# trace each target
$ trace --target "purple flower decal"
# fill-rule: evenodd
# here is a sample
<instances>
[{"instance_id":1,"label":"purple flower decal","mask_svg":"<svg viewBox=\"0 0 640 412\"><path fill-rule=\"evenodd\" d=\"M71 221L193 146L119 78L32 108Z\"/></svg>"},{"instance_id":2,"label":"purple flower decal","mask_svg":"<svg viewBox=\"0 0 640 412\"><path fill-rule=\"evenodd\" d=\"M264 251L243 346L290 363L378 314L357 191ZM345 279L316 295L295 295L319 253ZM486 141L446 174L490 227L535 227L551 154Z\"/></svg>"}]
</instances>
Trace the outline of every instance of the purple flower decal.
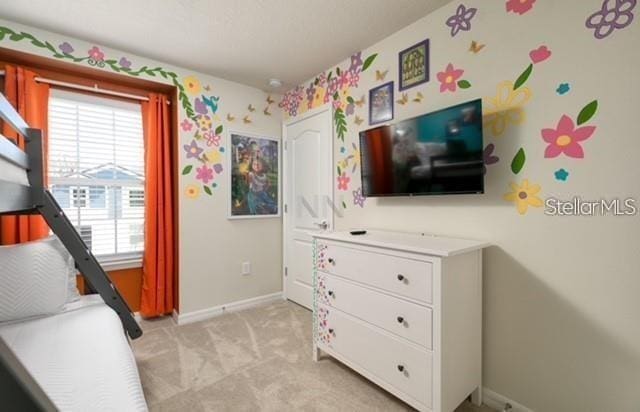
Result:
<instances>
[{"instance_id":1,"label":"purple flower decal","mask_svg":"<svg viewBox=\"0 0 640 412\"><path fill-rule=\"evenodd\" d=\"M203 150L204 149L200 148L195 140L192 140L190 144L184 145L183 147L186 152L186 155L187 159L194 158L198 159L201 154L202 154Z\"/></svg>"},{"instance_id":2,"label":"purple flower decal","mask_svg":"<svg viewBox=\"0 0 640 412\"><path fill-rule=\"evenodd\" d=\"M132 64L132 62L125 57L122 57L119 61L120 66L126 69L130 69Z\"/></svg>"},{"instance_id":3,"label":"purple flower decal","mask_svg":"<svg viewBox=\"0 0 640 412\"><path fill-rule=\"evenodd\" d=\"M353 72L349 78L349 87L358 87L358 85L360 78L359 72Z\"/></svg>"},{"instance_id":4,"label":"purple flower decal","mask_svg":"<svg viewBox=\"0 0 640 412\"><path fill-rule=\"evenodd\" d=\"M311 82L306 90L307 100L308 104L308 108L311 108L315 95L316 89L313 82Z\"/></svg>"},{"instance_id":5,"label":"purple flower decal","mask_svg":"<svg viewBox=\"0 0 640 412\"><path fill-rule=\"evenodd\" d=\"M351 62L350 66L348 70L353 73L355 72L359 72L363 64L363 61L361 56L361 52L357 52L351 56Z\"/></svg>"},{"instance_id":6,"label":"purple flower decal","mask_svg":"<svg viewBox=\"0 0 640 412\"><path fill-rule=\"evenodd\" d=\"M198 113L204 115L206 115L208 111L207 106L200 98L196 98L194 102L194 108L197 114Z\"/></svg>"},{"instance_id":7,"label":"purple flower decal","mask_svg":"<svg viewBox=\"0 0 640 412\"><path fill-rule=\"evenodd\" d=\"M460 4L457 9L455 14L447 19L446 24L448 26L451 28L451 36L454 37L460 30L465 31L469 31L471 28L471 20L475 15L478 9L474 8L467 8L462 4Z\"/></svg>"},{"instance_id":8,"label":"purple flower decal","mask_svg":"<svg viewBox=\"0 0 640 412\"><path fill-rule=\"evenodd\" d=\"M69 42L64 42L58 46L61 52L65 54L70 54L74 52L74 49Z\"/></svg>"},{"instance_id":9,"label":"purple flower decal","mask_svg":"<svg viewBox=\"0 0 640 412\"><path fill-rule=\"evenodd\" d=\"M594 37L598 39L602 39L610 35L616 29L621 29L626 27L632 22L634 17L633 13L637 0L604 0L602 4L601 9L590 15L585 22L586 27L590 29L594 29Z\"/></svg>"},{"instance_id":10,"label":"purple flower decal","mask_svg":"<svg viewBox=\"0 0 640 412\"><path fill-rule=\"evenodd\" d=\"M219 163L218 163L213 166L214 171L218 174L222 173L223 169L223 165Z\"/></svg>"},{"instance_id":11,"label":"purple flower decal","mask_svg":"<svg viewBox=\"0 0 640 412\"><path fill-rule=\"evenodd\" d=\"M483 152L483 173L487 174L486 173L486 166L494 164L498 162L499 161L499 157L494 155L493 153L495 149L495 145L493 143L489 143L485 148Z\"/></svg>"},{"instance_id":12,"label":"purple flower decal","mask_svg":"<svg viewBox=\"0 0 640 412\"><path fill-rule=\"evenodd\" d=\"M354 114L355 108L355 104L353 103L348 103L346 106L345 110L345 114L348 116Z\"/></svg>"},{"instance_id":13,"label":"purple flower decal","mask_svg":"<svg viewBox=\"0 0 640 412\"><path fill-rule=\"evenodd\" d=\"M366 197L363 196L362 192L362 188L360 187L352 192L353 194L353 204L362 207L360 208L364 207L364 202L365 204Z\"/></svg>"},{"instance_id":14,"label":"purple flower decal","mask_svg":"<svg viewBox=\"0 0 640 412\"><path fill-rule=\"evenodd\" d=\"M205 165L200 166L202 167L196 168L196 179L201 181L205 184L207 184L211 181L213 180L213 170L209 167Z\"/></svg>"}]
</instances>

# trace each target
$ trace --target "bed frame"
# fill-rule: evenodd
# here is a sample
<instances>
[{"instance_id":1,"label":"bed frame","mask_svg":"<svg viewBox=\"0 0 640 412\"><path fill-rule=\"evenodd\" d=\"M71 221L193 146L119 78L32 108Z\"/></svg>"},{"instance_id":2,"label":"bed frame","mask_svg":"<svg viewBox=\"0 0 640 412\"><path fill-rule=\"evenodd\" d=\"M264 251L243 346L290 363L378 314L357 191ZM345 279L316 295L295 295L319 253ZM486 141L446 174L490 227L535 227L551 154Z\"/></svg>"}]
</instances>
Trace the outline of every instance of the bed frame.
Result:
<instances>
[{"instance_id":1,"label":"bed frame","mask_svg":"<svg viewBox=\"0 0 640 412\"><path fill-rule=\"evenodd\" d=\"M121 319L124 329L131 339L136 339L143 334L130 309L95 257L86 245L52 195L44 186L43 175L43 148L42 143L43 135L40 129L30 128L1 92L0 94L0 118L8 125L25 138L25 152L0 133L0 161L7 162L26 172L28 184L4 180L4 176L0 176L0 215L9 214L40 214L74 259L77 267L90 288L100 294L105 303L113 309ZM4 385L12 382L29 393L32 407L23 410L54 410L53 405L13 354L0 338L0 383L6 388L13 387ZM25 403L30 400L24 397ZM19 391L13 392L18 396Z\"/></svg>"}]
</instances>

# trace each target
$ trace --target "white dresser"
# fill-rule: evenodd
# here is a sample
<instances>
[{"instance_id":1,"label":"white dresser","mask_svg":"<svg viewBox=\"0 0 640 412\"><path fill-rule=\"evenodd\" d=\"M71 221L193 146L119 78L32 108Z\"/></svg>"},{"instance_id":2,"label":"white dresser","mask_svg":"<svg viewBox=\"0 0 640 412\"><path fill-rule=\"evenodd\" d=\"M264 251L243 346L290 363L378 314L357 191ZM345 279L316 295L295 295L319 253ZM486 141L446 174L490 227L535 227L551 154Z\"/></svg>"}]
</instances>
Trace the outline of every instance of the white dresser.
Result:
<instances>
[{"instance_id":1,"label":"white dresser","mask_svg":"<svg viewBox=\"0 0 640 412\"><path fill-rule=\"evenodd\" d=\"M348 232L319 233L314 235L314 360L318 360L320 351L327 353L421 411L452 411L471 394L473 403L481 404L482 254L482 249L489 244L478 241L370 230L366 235L352 235Z\"/></svg>"}]
</instances>

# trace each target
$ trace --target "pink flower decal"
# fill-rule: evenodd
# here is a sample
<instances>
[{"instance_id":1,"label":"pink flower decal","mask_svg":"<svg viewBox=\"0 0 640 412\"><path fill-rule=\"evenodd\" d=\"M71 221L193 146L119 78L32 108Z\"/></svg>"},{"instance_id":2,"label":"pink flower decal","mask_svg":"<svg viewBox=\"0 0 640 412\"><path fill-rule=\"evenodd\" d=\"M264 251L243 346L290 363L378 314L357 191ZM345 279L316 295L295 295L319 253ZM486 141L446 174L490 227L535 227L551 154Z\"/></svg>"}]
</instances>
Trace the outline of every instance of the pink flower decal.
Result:
<instances>
[{"instance_id":1,"label":"pink flower decal","mask_svg":"<svg viewBox=\"0 0 640 412\"><path fill-rule=\"evenodd\" d=\"M202 166L196 169L196 179L200 180L201 181L205 184L207 184L211 181L213 180L213 169L205 165L202 165Z\"/></svg>"},{"instance_id":2,"label":"pink flower decal","mask_svg":"<svg viewBox=\"0 0 640 412\"><path fill-rule=\"evenodd\" d=\"M344 191L348 190L348 186L350 182L351 178L347 176L345 172L344 172L337 178L338 184L338 190L340 190Z\"/></svg>"},{"instance_id":3,"label":"pink flower decal","mask_svg":"<svg viewBox=\"0 0 640 412\"><path fill-rule=\"evenodd\" d=\"M508 0L506 3L506 8L507 12L512 12L521 15L531 10L536 0Z\"/></svg>"},{"instance_id":4,"label":"pink flower decal","mask_svg":"<svg viewBox=\"0 0 640 412\"><path fill-rule=\"evenodd\" d=\"M221 137L221 136L216 134L212 131L204 132L203 136L206 142L207 146L214 146L218 147L220 145Z\"/></svg>"},{"instance_id":5,"label":"pink flower decal","mask_svg":"<svg viewBox=\"0 0 640 412\"><path fill-rule=\"evenodd\" d=\"M88 52L89 57L92 59L96 61L103 61L104 59L104 54L101 50L101 49L96 46L93 46Z\"/></svg>"},{"instance_id":6,"label":"pink flower decal","mask_svg":"<svg viewBox=\"0 0 640 412\"><path fill-rule=\"evenodd\" d=\"M183 131L187 132L191 131L193 127L193 123L189 121L189 120L185 118L180 124L181 127Z\"/></svg>"},{"instance_id":7,"label":"pink flower decal","mask_svg":"<svg viewBox=\"0 0 640 412\"><path fill-rule=\"evenodd\" d=\"M584 141L591 137L597 127L593 126L585 126L576 128L572 119L568 115L563 115L557 125L556 129L546 128L541 130L541 134L544 141L549 144L545 151L545 158L554 158L558 156L562 153L569 157L576 158L584 158L584 152L580 142Z\"/></svg>"},{"instance_id":8,"label":"pink flower decal","mask_svg":"<svg viewBox=\"0 0 640 412\"><path fill-rule=\"evenodd\" d=\"M437 78L440 82L440 93L447 91L455 92L457 88L457 82L464 72L464 70L460 69L455 69L451 63L449 63L446 68L445 71L437 73Z\"/></svg>"},{"instance_id":9,"label":"pink flower decal","mask_svg":"<svg viewBox=\"0 0 640 412\"><path fill-rule=\"evenodd\" d=\"M551 55L552 53L544 44L536 49L530 51L529 55L531 60L534 64L536 64L548 59Z\"/></svg>"}]
</instances>

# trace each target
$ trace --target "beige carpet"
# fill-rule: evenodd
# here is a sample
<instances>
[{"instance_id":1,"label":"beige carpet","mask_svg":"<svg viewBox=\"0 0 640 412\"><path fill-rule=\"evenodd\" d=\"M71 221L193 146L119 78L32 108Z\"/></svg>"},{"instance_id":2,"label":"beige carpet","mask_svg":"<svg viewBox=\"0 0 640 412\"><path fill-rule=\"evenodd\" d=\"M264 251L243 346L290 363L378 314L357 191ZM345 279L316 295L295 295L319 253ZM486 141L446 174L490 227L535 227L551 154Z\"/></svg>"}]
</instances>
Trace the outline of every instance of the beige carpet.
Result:
<instances>
[{"instance_id":1,"label":"beige carpet","mask_svg":"<svg viewBox=\"0 0 640 412\"><path fill-rule=\"evenodd\" d=\"M406 411L412 409L402 402L329 357L325 357L316 364L311 359L311 312L293 303L284 301L229 314L204 321L177 327L170 318L142 322L143 337L132 342L147 402L153 411L365 411ZM486 408L477 408L465 403L455 412L490 411Z\"/></svg>"}]
</instances>

